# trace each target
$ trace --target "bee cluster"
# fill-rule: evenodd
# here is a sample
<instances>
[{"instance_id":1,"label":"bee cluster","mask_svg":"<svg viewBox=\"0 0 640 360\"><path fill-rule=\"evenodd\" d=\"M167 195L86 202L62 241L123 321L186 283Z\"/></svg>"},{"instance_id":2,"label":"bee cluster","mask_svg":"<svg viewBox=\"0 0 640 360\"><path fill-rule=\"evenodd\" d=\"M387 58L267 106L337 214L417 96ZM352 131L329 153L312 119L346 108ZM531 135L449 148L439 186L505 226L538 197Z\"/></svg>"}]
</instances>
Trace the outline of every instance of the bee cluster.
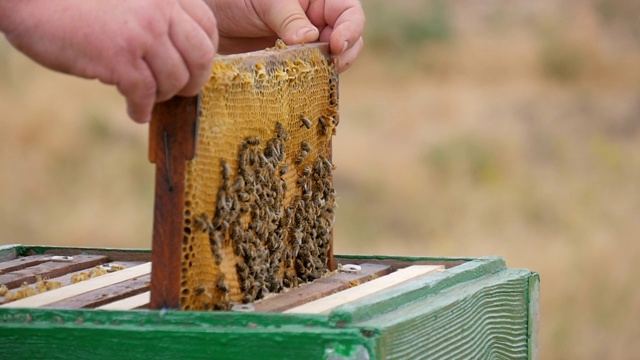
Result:
<instances>
[{"instance_id":1,"label":"bee cluster","mask_svg":"<svg viewBox=\"0 0 640 360\"><path fill-rule=\"evenodd\" d=\"M236 174L232 174L231 166L223 159L220 164L222 181L217 193L214 213L211 219L204 212L193 220L202 231L207 231L215 263L219 266L223 259L225 247L232 246L234 256L241 260L234 263L243 303L250 303L270 293L275 293L318 278L328 271L328 257L334 213L335 193L332 182L332 163L325 157L315 153L309 142L301 141L297 152L288 160L286 150L291 137L283 125L277 122L274 137L264 141L256 137L246 138L239 146ZM221 274L216 286L217 290L224 292L223 300L213 306L217 309L228 310L233 304L229 299L228 276ZM294 179L295 189L288 189L287 179ZM311 129L303 119L308 120L301 116L302 126Z\"/></svg>"}]
</instances>

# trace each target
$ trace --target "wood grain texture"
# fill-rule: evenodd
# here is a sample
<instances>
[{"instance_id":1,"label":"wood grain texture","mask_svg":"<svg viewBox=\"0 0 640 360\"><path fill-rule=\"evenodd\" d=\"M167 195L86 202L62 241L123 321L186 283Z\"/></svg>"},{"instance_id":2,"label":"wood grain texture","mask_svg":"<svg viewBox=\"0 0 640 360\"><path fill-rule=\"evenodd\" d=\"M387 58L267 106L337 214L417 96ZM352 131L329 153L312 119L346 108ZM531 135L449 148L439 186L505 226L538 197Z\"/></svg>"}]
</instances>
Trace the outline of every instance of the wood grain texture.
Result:
<instances>
[{"instance_id":1,"label":"wood grain texture","mask_svg":"<svg viewBox=\"0 0 640 360\"><path fill-rule=\"evenodd\" d=\"M502 258L492 256L465 262L465 263L442 272L408 282L383 292L340 306L331 312L330 316L332 323L349 323L363 321L382 313L392 311L402 304L430 296L450 287L465 282L470 281L505 270L506 264ZM389 260L398 260L396 257ZM428 260L423 258L418 260Z\"/></svg>"},{"instance_id":2,"label":"wood grain texture","mask_svg":"<svg viewBox=\"0 0 640 360\"><path fill-rule=\"evenodd\" d=\"M539 344L538 340L540 311L540 278L538 273L532 273L529 279L528 304L529 320L527 333L529 340L528 348L529 352L529 359L539 359Z\"/></svg>"},{"instance_id":3,"label":"wood grain texture","mask_svg":"<svg viewBox=\"0 0 640 360\"><path fill-rule=\"evenodd\" d=\"M183 233L184 187L186 161L193 158L195 154L198 108L198 97L175 97L170 100L156 105L153 111L153 118L150 125L150 144L149 159L156 167L154 213L152 243L152 262L157 265L152 270L151 307L156 309L167 308L180 308L180 275Z\"/></svg>"},{"instance_id":4,"label":"wood grain texture","mask_svg":"<svg viewBox=\"0 0 640 360\"><path fill-rule=\"evenodd\" d=\"M421 265L414 265L398 270L395 272L368 282L319 299L297 307L284 311L286 313L305 313L309 314L328 313L337 307L389 289L411 280L442 270L443 266Z\"/></svg>"},{"instance_id":5,"label":"wood grain texture","mask_svg":"<svg viewBox=\"0 0 640 360\"><path fill-rule=\"evenodd\" d=\"M106 304L98 307L95 309L108 310L130 310L145 307L147 307L150 301L150 292L148 291L140 294Z\"/></svg>"},{"instance_id":6,"label":"wood grain texture","mask_svg":"<svg viewBox=\"0 0 640 360\"><path fill-rule=\"evenodd\" d=\"M436 294L402 306L392 311L363 322L356 325L377 336L377 350L380 358L409 360L418 359L528 359L528 296L530 272L526 270L506 270L471 282L459 284Z\"/></svg>"},{"instance_id":7,"label":"wood grain texture","mask_svg":"<svg viewBox=\"0 0 640 360\"><path fill-rule=\"evenodd\" d=\"M335 259L338 263L345 264L347 263L356 264L368 263L373 264L384 264L391 267L395 270L412 265L442 265L447 269L455 267L477 259L469 258L461 258L425 257L420 257L396 256L392 257L377 255L336 255Z\"/></svg>"},{"instance_id":8,"label":"wood grain texture","mask_svg":"<svg viewBox=\"0 0 640 360\"><path fill-rule=\"evenodd\" d=\"M279 294L259 301L254 303L256 312L281 312L291 308L317 299L351 287L355 283L364 283L374 278L388 274L392 271L389 266L377 264L363 264L361 273L340 273L318 279L312 282L290 290L288 292Z\"/></svg>"},{"instance_id":9,"label":"wood grain texture","mask_svg":"<svg viewBox=\"0 0 640 360\"><path fill-rule=\"evenodd\" d=\"M22 257L18 257L13 259L0 262L0 274L4 274L15 271L27 268L28 267L40 264L51 260L51 256L43 255L33 255L35 256Z\"/></svg>"},{"instance_id":10,"label":"wood grain texture","mask_svg":"<svg viewBox=\"0 0 640 360\"><path fill-rule=\"evenodd\" d=\"M111 273L57 289L49 291L26 298L1 305L0 307L38 307L47 305L65 299L101 288L137 277L149 274L151 270L151 263L147 263L135 267Z\"/></svg>"},{"instance_id":11,"label":"wood grain texture","mask_svg":"<svg viewBox=\"0 0 640 360\"><path fill-rule=\"evenodd\" d=\"M118 261L147 262L151 261L151 252L147 249L110 249L85 247L81 248L73 247L56 247L34 246L25 247L25 251L22 255L44 254L49 255L72 256L79 254L107 256L110 261Z\"/></svg>"},{"instance_id":12,"label":"wood grain texture","mask_svg":"<svg viewBox=\"0 0 640 360\"><path fill-rule=\"evenodd\" d=\"M75 255L72 262L52 262L52 261L41 263L37 265L28 267L27 268L0 275L0 284L4 284L10 289L18 287L24 282L29 284L36 282L36 276L40 276L44 279L48 279L64 275L71 272L90 268L107 262L108 258L104 256L94 255Z\"/></svg>"},{"instance_id":13,"label":"wood grain texture","mask_svg":"<svg viewBox=\"0 0 640 360\"><path fill-rule=\"evenodd\" d=\"M75 296L66 298L46 305L49 308L73 309L86 308L94 308L99 306L135 296L148 290L150 286L150 274L147 274L100 288ZM146 303L150 302L147 299Z\"/></svg>"},{"instance_id":14,"label":"wood grain texture","mask_svg":"<svg viewBox=\"0 0 640 360\"><path fill-rule=\"evenodd\" d=\"M420 280L411 282L338 308L328 315L224 312L194 312L151 310L139 311L87 310L0 307L0 359L44 358L53 359L83 358L100 359L147 359L151 358L281 359L480 359L489 358L504 359L537 358L537 344L539 276L527 270L508 269L499 257L466 260L463 264ZM415 262L449 261L449 259L415 258ZM407 258L389 257L390 263L407 262Z\"/></svg>"},{"instance_id":15,"label":"wood grain texture","mask_svg":"<svg viewBox=\"0 0 640 360\"><path fill-rule=\"evenodd\" d=\"M60 276L46 279L52 282L59 282L62 287L72 284L73 282L72 280L74 276L81 274L82 272L87 273L91 270L89 269L81 269L81 270L70 272ZM119 261L117 262L113 262L110 264L117 264L121 265L125 268L128 268L143 264L144 262L135 261L137 262ZM0 296L0 304L6 303L5 302L6 297ZM35 283L30 285L34 290L38 290L37 283ZM33 254L29 256L34 256Z\"/></svg>"},{"instance_id":16,"label":"wood grain texture","mask_svg":"<svg viewBox=\"0 0 640 360\"><path fill-rule=\"evenodd\" d=\"M61 310L53 309L0 309L0 359L90 359L94 360L135 359L212 359L220 360L247 359L279 360L328 359L329 354L341 356L333 359L355 359L348 356L364 350L366 342L356 328L338 329L328 326L325 317L309 316L284 316L280 314L225 313L173 311L152 311Z\"/></svg>"}]
</instances>

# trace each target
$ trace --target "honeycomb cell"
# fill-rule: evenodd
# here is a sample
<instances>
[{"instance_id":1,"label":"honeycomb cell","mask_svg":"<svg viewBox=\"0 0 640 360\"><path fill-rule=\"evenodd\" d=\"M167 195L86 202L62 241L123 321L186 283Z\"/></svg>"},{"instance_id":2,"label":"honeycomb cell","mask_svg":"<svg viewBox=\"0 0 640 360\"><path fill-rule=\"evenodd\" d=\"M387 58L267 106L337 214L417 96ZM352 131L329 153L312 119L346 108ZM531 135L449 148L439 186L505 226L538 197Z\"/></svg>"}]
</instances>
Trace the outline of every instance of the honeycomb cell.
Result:
<instances>
[{"instance_id":1,"label":"honeycomb cell","mask_svg":"<svg viewBox=\"0 0 640 360\"><path fill-rule=\"evenodd\" d=\"M181 275L181 308L195 310L228 310L236 304L253 302L270 293L276 293L320 277L328 271L328 260L334 216L335 192L333 186L331 156L331 137L337 124L337 75L334 64L316 47L302 46L291 49L281 45L257 53L216 57L210 78L201 95L196 156L186 164L185 184L184 240Z\"/></svg>"}]
</instances>

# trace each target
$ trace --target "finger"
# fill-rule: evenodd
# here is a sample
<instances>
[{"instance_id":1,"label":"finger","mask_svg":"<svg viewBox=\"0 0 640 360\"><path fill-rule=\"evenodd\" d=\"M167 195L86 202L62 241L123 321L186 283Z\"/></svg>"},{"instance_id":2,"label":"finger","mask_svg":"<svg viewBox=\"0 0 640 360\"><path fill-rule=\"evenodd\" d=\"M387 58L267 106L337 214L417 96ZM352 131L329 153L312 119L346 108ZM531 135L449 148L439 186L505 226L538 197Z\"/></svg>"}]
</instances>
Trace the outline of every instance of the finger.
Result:
<instances>
[{"instance_id":1,"label":"finger","mask_svg":"<svg viewBox=\"0 0 640 360\"><path fill-rule=\"evenodd\" d=\"M365 21L365 17L360 2L356 0L345 1L339 0L334 1L327 1L325 8L325 15L328 24L333 30L329 39L331 52L334 54L339 55L346 51L355 45L363 35Z\"/></svg>"},{"instance_id":2,"label":"finger","mask_svg":"<svg viewBox=\"0 0 640 360\"><path fill-rule=\"evenodd\" d=\"M215 53L215 45L205 30L185 12L179 12L174 15L169 30L169 36L173 45L179 54L185 66L186 76L185 82L179 87L175 89L175 93L189 96L197 94L209 78L212 64Z\"/></svg>"},{"instance_id":3,"label":"finger","mask_svg":"<svg viewBox=\"0 0 640 360\"><path fill-rule=\"evenodd\" d=\"M147 63L143 59L138 59L132 66L129 64L123 64L117 68L121 69L115 82L118 91L126 98L128 115L133 120L139 123L145 123L150 121L152 108L155 102L157 89L154 77Z\"/></svg>"},{"instance_id":4,"label":"finger","mask_svg":"<svg viewBox=\"0 0 640 360\"><path fill-rule=\"evenodd\" d=\"M281 38L288 44L310 43L316 41L319 35L319 31L308 19L298 0L288 0L275 2L261 1L254 2L254 6L258 14L269 27Z\"/></svg>"},{"instance_id":5,"label":"finger","mask_svg":"<svg viewBox=\"0 0 640 360\"><path fill-rule=\"evenodd\" d=\"M357 40L353 46L340 55L338 57L338 71L339 73L343 72L349 68L354 62L361 52L364 46L363 37Z\"/></svg>"},{"instance_id":6,"label":"finger","mask_svg":"<svg viewBox=\"0 0 640 360\"><path fill-rule=\"evenodd\" d=\"M167 36L163 36L153 44L150 47L145 57L145 59L156 81L157 86L156 101L164 101L170 99L188 83L190 75L189 70L183 58L172 42Z\"/></svg>"},{"instance_id":7,"label":"finger","mask_svg":"<svg viewBox=\"0 0 640 360\"><path fill-rule=\"evenodd\" d=\"M184 11L195 21L196 21L211 41L212 45L217 49L218 39L217 22L212 10L208 7L204 1L198 0L183 0L180 4Z\"/></svg>"}]
</instances>

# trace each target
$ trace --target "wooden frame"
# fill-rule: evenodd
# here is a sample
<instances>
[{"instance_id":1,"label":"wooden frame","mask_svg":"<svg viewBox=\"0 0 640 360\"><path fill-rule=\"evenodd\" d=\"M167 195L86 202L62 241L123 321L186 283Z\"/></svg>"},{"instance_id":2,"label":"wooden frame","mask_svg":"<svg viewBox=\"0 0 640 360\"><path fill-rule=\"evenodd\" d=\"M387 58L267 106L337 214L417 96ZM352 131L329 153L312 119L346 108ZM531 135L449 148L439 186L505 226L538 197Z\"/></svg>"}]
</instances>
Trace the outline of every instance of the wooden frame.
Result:
<instances>
[{"instance_id":1,"label":"wooden frame","mask_svg":"<svg viewBox=\"0 0 640 360\"><path fill-rule=\"evenodd\" d=\"M180 275L181 247L183 232L184 190L185 163L194 157L196 149L198 102L196 97L176 97L166 102L157 104L154 108L152 121L150 125L150 143L149 160L156 165L154 212L152 243L152 263L161 265L152 269L151 278L151 306L156 309L167 308L179 308Z\"/></svg>"},{"instance_id":2,"label":"wooden frame","mask_svg":"<svg viewBox=\"0 0 640 360\"><path fill-rule=\"evenodd\" d=\"M412 265L445 265L445 271L412 281L336 308L325 314L301 314L148 310L119 311L28 308L0 308L0 358L37 358L64 359L73 357L99 359L130 358L185 358L202 359L214 357L218 359L256 358L267 359L347 359L484 358L500 355L504 358L537 358L537 343L539 275L528 270L507 268L502 258L445 258L366 256L336 256L337 261L344 264L379 263L396 269ZM28 254L69 254L78 252L77 248L22 246L0 247L0 260ZM149 261L150 251L83 248L82 253L108 256L113 259Z\"/></svg>"},{"instance_id":3,"label":"wooden frame","mask_svg":"<svg viewBox=\"0 0 640 360\"><path fill-rule=\"evenodd\" d=\"M187 161L193 159L197 151L196 146L198 137L200 102L199 97L175 97L168 101L155 105L150 125L149 160L156 165L154 219L152 241L152 263L161 265L153 268L151 275L151 307L155 309L172 308L180 308L181 279L180 275L184 225L183 224L185 184L185 167ZM294 52L305 47L316 49L326 58L330 58L328 43L315 43L281 49L277 53ZM242 58L249 62L267 59L275 53L267 52L256 52L244 54L230 55L226 58ZM333 232L328 251L328 270L335 270L335 262L333 258ZM334 58L331 63L337 66ZM336 113L336 125L339 119ZM337 75L335 80L337 85Z\"/></svg>"}]
</instances>

